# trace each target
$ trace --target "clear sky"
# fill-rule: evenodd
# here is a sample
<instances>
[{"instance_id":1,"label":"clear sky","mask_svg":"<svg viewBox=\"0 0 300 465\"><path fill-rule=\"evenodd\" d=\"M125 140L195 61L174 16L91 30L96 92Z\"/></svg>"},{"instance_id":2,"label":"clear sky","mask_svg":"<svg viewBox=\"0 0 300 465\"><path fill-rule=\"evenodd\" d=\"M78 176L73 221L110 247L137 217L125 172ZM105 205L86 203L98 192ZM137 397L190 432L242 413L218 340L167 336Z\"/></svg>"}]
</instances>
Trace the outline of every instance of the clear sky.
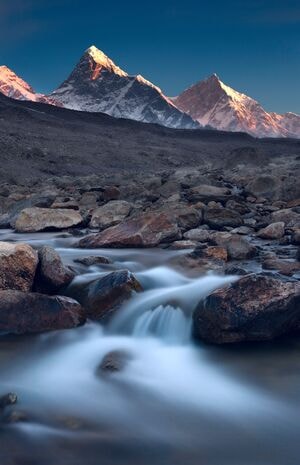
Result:
<instances>
[{"instance_id":1,"label":"clear sky","mask_svg":"<svg viewBox=\"0 0 300 465\"><path fill-rule=\"evenodd\" d=\"M85 49L94 44L112 58L118 65L131 74L140 74L160 86L167 95L176 95L192 84L216 72L225 83L257 99L269 110L280 112L292 111L300 114L300 0L230 0L226 1L178 0L143 1L117 0L0 0L0 64L6 64L31 84L38 91L47 92L53 89L65 79Z\"/></svg>"}]
</instances>

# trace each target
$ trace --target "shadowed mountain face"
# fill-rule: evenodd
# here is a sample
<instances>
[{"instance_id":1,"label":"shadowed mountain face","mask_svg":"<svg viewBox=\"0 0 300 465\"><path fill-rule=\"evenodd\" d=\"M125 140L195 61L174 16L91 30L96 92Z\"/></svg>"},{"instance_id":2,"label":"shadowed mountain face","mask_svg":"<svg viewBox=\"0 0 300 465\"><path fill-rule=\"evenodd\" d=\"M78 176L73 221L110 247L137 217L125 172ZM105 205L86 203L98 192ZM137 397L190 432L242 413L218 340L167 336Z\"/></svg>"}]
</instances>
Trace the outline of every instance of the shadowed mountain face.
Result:
<instances>
[{"instance_id":1,"label":"shadowed mountain face","mask_svg":"<svg viewBox=\"0 0 300 465\"><path fill-rule=\"evenodd\" d=\"M227 166L233 169L237 164L249 163L256 167L264 164L277 157L300 156L299 140L273 139L263 140L255 139L246 134L224 132L209 130L178 130L122 119L118 119L102 114L79 112L44 104L19 101L0 96L0 180L15 183L29 182L32 180L64 175L79 176L94 174L107 175L129 173L159 173L185 167L198 167L210 169Z\"/></svg>"},{"instance_id":2,"label":"shadowed mountain face","mask_svg":"<svg viewBox=\"0 0 300 465\"><path fill-rule=\"evenodd\" d=\"M188 114L194 119L204 126L207 125L214 128L227 131L243 131L257 137L300 137L300 116L295 114L289 113L282 115L266 112L258 102L244 94L238 92L224 84L217 75L213 75L207 79L199 82L189 88L173 100L177 107Z\"/></svg>"},{"instance_id":3,"label":"shadowed mountain face","mask_svg":"<svg viewBox=\"0 0 300 465\"><path fill-rule=\"evenodd\" d=\"M177 128L195 128L200 126L191 117L178 110L168 98L164 96L160 89L141 76L130 76L118 67L102 52L92 45L84 54L66 81L49 96L62 103L64 107L77 110L93 112L102 112L118 118L128 118L139 121L151 123L157 123L165 126Z\"/></svg>"}]
</instances>

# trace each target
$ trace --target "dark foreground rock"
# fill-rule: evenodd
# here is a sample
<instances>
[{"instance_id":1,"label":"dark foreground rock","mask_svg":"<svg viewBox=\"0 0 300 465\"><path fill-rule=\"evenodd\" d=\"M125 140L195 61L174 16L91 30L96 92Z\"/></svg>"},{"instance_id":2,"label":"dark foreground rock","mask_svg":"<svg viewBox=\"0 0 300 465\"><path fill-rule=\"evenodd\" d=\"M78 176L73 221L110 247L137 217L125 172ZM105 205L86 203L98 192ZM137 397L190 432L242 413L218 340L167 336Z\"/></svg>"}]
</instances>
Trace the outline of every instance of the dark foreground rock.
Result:
<instances>
[{"instance_id":1,"label":"dark foreground rock","mask_svg":"<svg viewBox=\"0 0 300 465\"><path fill-rule=\"evenodd\" d=\"M36 252L32 248L32 247L26 244L13 244L4 242L0 242L0 290L10 289L24 291L30 291L33 285L34 278L38 262L38 257Z\"/></svg>"},{"instance_id":2,"label":"dark foreground rock","mask_svg":"<svg viewBox=\"0 0 300 465\"><path fill-rule=\"evenodd\" d=\"M203 301L199 303L194 313L193 326L195 336L208 342L220 344L247 341L256 341L269 340L293 331L300 330L300 282L284 282L271 277L253 274L242 277L237 281L226 287L215 291Z\"/></svg>"},{"instance_id":3,"label":"dark foreground rock","mask_svg":"<svg viewBox=\"0 0 300 465\"><path fill-rule=\"evenodd\" d=\"M40 292L49 293L57 293L62 287L66 286L73 280L75 273L64 265L58 253L51 247L47 246L42 246L38 253L39 259L39 263L36 276L35 285L36 289Z\"/></svg>"},{"instance_id":4,"label":"dark foreground rock","mask_svg":"<svg viewBox=\"0 0 300 465\"><path fill-rule=\"evenodd\" d=\"M0 332L19 334L40 332L52 330L65 329L77 327L85 322L84 312L80 304L74 300L70 298L62 296L49 296L36 293L25 293L20 291L6 290L0 291Z\"/></svg>"},{"instance_id":5,"label":"dark foreground rock","mask_svg":"<svg viewBox=\"0 0 300 465\"><path fill-rule=\"evenodd\" d=\"M96 375L99 376L111 373L119 372L123 370L132 357L128 352L120 350L115 350L106 354L103 358L100 364L96 370Z\"/></svg>"},{"instance_id":6,"label":"dark foreground rock","mask_svg":"<svg viewBox=\"0 0 300 465\"><path fill-rule=\"evenodd\" d=\"M142 291L142 287L133 274L127 270L123 270L110 273L87 284L82 285L70 290L70 292L85 308L86 314L89 318L97 320L109 318L120 306L125 301L131 297L132 293Z\"/></svg>"},{"instance_id":7,"label":"dark foreground rock","mask_svg":"<svg viewBox=\"0 0 300 465\"><path fill-rule=\"evenodd\" d=\"M124 221L116 226L109 228L98 234L87 236L79 241L78 247L83 248L114 247L154 247L163 242L169 242L180 238L180 231L176 222L172 215L162 212L151 212L144 213Z\"/></svg>"}]
</instances>

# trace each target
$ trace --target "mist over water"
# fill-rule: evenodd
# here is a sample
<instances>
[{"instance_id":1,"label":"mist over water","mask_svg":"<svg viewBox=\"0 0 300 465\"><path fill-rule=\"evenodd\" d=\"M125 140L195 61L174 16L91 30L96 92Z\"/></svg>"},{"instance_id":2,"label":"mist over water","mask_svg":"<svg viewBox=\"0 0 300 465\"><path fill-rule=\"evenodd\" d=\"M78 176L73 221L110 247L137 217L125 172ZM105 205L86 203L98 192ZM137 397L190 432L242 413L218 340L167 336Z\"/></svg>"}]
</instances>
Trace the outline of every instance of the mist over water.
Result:
<instances>
[{"instance_id":1,"label":"mist over water","mask_svg":"<svg viewBox=\"0 0 300 465\"><path fill-rule=\"evenodd\" d=\"M168 262L177 252L150 250L72 250L72 240L58 238L52 234L27 236L13 235L13 240L25 240L34 244L49 243L57 248L65 262L77 267L80 274L74 282L93 280L110 270L127 268L134 272L146 291L129 299L106 327L91 322L81 328L27 337L5 337L0 340L0 392L15 391L19 397L18 408L28 414L28 421L10 425L1 429L0 465L22 464L39 465L186 465L297 465L299 455L298 434L299 428L300 346L297 341L282 341L275 347L271 344L230 348L214 347L195 343L191 336L191 317L196 304L213 290L235 280L234 276L218 276L213 274L191 279L169 267ZM126 355L124 366L120 371L105 373L98 370L102 360L110 351ZM106 255L114 264L87 268L73 262L76 257L92 255ZM3 232L3 237L12 236L11 232Z\"/></svg>"}]
</instances>

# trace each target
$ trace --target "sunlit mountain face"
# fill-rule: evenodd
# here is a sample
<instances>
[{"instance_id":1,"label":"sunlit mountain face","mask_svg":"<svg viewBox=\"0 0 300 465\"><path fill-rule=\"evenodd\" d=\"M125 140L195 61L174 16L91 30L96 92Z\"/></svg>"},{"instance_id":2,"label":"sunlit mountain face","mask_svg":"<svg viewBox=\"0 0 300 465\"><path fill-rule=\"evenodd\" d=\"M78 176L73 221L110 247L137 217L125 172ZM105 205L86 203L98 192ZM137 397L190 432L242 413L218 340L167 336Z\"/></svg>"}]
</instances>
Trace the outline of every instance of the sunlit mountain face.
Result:
<instances>
[{"instance_id":1,"label":"sunlit mountain face","mask_svg":"<svg viewBox=\"0 0 300 465\"><path fill-rule=\"evenodd\" d=\"M255 137L300 137L300 116L294 113L279 114L265 111L263 107L254 99L224 84L216 74L191 86L176 97L172 98L165 96L161 89L140 75L131 76L114 63L106 54L94 46L90 46L84 53L70 75L57 89L47 96L37 92L26 82L6 66L0 66L0 92L9 97L21 100L28 100L66 107L75 110L91 112L102 112L118 118L126 118L148 123L154 123L173 128L198 129L202 127L208 127L224 131L245 132Z\"/></svg>"},{"instance_id":2,"label":"sunlit mountain face","mask_svg":"<svg viewBox=\"0 0 300 465\"><path fill-rule=\"evenodd\" d=\"M57 102L53 99L42 94L36 93L34 89L25 81L10 69L6 66L0 66L0 92L6 96L12 98L19 100L28 100L37 102L41 102L60 106L59 102Z\"/></svg>"},{"instance_id":3,"label":"sunlit mountain face","mask_svg":"<svg viewBox=\"0 0 300 465\"><path fill-rule=\"evenodd\" d=\"M88 48L66 81L53 92L50 97L56 99L67 108L84 111L95 112L103 112L118 118L126 118L149 123L156 123L166 126L177 128L194 128L201 127L192 118L177 108L172 101L165 96L159 88L140 75L131 76L121 69L109 58L102 52L93 46Z\"/></svg>"},{"instance_id":4,"label":"sunlit mountain face","mask_svg":"<svg viewBox=\"0 0 300 465\"><path fill-rule=\"evenodd\" d=\"M282 115L266 112L263 108L257 101L246 95L236 91L222 82L216 74L208 78L193 85L178 96L173 99L177 107L186 112L194 119L204 126L209 126L220 130L231 131L243 131L257 137L300 137L300 116L295 114L289 113Z\"/></svg>"}]
</instances>

